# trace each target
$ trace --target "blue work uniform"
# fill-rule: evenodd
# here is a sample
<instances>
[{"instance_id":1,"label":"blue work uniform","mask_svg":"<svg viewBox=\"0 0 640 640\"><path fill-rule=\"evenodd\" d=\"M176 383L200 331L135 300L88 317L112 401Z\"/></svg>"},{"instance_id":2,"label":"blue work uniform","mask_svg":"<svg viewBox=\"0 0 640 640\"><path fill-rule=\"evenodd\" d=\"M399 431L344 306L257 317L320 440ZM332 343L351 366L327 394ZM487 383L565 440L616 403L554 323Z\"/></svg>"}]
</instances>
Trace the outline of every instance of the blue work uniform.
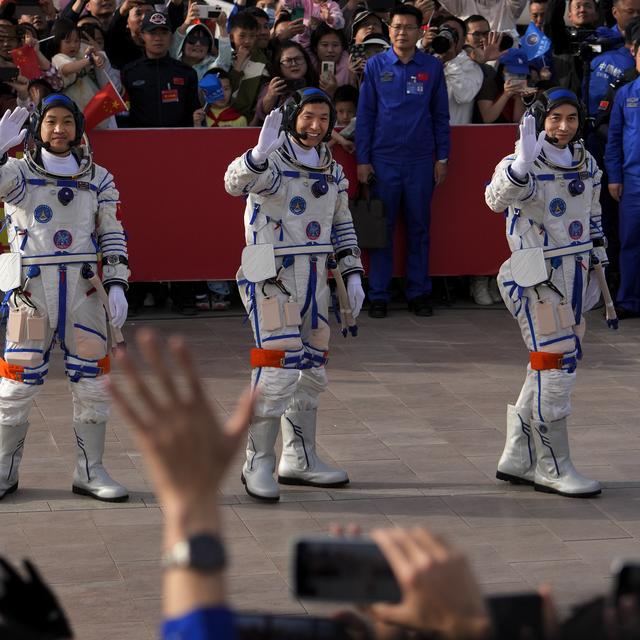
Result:
<instances>
[{"instance_id":1,"label":"blue work uniform","mask_svg":"<svg viewBox=\"0 0 640 640\"><path fill-rule=\"evenodd\" d=\"M393 273L393 232L398 211L402 204L405 215L407 228L407 298L411 300L430 293L431 283L428 273L430 210L433 187L434 160L447 159L449 154L449 114L447 93L442 63L429 54L416 50L413 58L406 64L399 60L392 48L369 59L365 68L356 121L357 164L372 164L375 172L376 182L373 195L382 199L386 210L388 233L387 248L370 251L369 283L371 300L390 301L389 286Z\"/></svg>"},{"instance_id":2,"label":"blue work uniform","mask_svg":"<svg viewBox=\"0 0 640 640\"><path fill-rule=\"evenodd\" d=\"M592 60L591 65L591 72L589 86L589 104L588 106L589 116L597 116L599 104L607 94L611 85L628 69L635 66L635 61L633 55L627 47L623 46L620 48L603 53Z\"/></svg>"},{"instance_id":3,"label":"blue work uniform","mask_svg":"<svg viewBox=\"0 0 640 640\"><path fill-rule=\"evenodd\" d=\"M621 279L617 300L618 306L635 313L640 313L640 233L640 77L634 81L620 88L616 94L611 114L608 140L605 153L605 162L610 184L623 184L623 190L620 205L619 225L620 245L620 273Z\"/></svg>"}]
</instances>

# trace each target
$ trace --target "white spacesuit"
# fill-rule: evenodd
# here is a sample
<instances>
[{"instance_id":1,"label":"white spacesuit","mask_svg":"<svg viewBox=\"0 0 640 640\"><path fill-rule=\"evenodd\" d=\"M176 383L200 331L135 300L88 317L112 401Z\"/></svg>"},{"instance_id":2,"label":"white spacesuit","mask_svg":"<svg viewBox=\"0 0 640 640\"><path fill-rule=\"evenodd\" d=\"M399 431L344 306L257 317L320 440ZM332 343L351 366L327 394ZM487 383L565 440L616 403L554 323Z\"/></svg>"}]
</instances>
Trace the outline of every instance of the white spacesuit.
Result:
<instances>
[{"instance_id":1,"label":"white spacesuit","mask_svg":"<svg viewBox=\"0 0 640 640\"><path fill-rule=\"evenodd\" d=\"M526 379L516 404L508 406L506 446L498 465L497 478L532 485L538 490L579 497L600 494L600 483L580 475L571 464L567 433L567 418L571 412L570 397L575 381L577 363L582 356L581 343L585 329L583 313L599 301L600 289L595 278L590 277L591 260L606 263L599 199L601 173L592 157L577 140L580 126L571 142L560 147L545 132L546 117L563 105L582 121L582 109L573 92L553 88L541 96L521 125L521 138L514 154L503 159L497 167L485 194L487 204L495 213L507 210L506 233L512 256L501 267L497 280L505 303L518 322L530 356ZM560 137L570 135L562 130Z\"/></svg>"},{"instance_id":2,"label":"white spacesuit","mask_svg":"<svg viewBox=\"0 0 640 640\"><path fill-rule=\"evenodd\" d=\"M362 267L347 196L348 180L324 144L310 149L300 145L296 127L297 118L307 104L328 104L331 118L326 140L336 119L330 100L318 89L307 89L296 92L281 112L272 112L265 121L258 146L232 162L225 175L226 190L233 195L246 195L245 228L247 245L237 278L242 297L252 324L256 345L251 354L253 384L259 386L260 393L249 435L243 478L247 492L254 497L269 501L279 499L279 488L274 479L276 438L282 427L283 450L278 469L278 482L285 484L303 484L315 486L341 486L349 481L344 470L329 468L314 451L318 394L328 386L325 370L330 336L328 310L330 293L327 281L327 265L330 254L335 254L338 269L346 280L354 317L359 312L364 296L360 282ZM279 131L283 118L286 137ZM264 138L270 136L271 144L264 146Z\"/></svg>"},{"instance_id":3,"label":"white spacesuit","mask_svg":"<svg viewBox=\"0 0 640 640\"><path fill-rule=\"evenodd\" d=\"M4 358L0 360L0 498L18 488L18 465L22 457L31 404L47 373L52 346L57 342L62 348L73 401L73 423L78 449L73 481L73 492L108 501L122 501L128 498L127 490L109 476L102 465L106 423L109 413L109 398L106 386L109 367L107 318L101 297L104 293L95 277L98 272L98 251L102 252L103 284L108 290L113 325L121 326L126 318L126 302L123 291L129 275L126 240L121 223L115 218L119 197L112 175L92 161L87 148L78 146L82 138L83 116L67 96L54 94L45 99L31 118L29 132L36 145L20 160L5 157L0 170L0 194L5 204L5 216L11 252L1 256L0 279L4 293L3 310L8 316ZM69 155L56 155L40 136L43 121L65 113L73 115L76 134ZM18 109L4 117L0 124L0 146L4 152L25 136L19 130L28 112ZM62 136L53 124L53 136Z\"/></svg>"}]
</instances>

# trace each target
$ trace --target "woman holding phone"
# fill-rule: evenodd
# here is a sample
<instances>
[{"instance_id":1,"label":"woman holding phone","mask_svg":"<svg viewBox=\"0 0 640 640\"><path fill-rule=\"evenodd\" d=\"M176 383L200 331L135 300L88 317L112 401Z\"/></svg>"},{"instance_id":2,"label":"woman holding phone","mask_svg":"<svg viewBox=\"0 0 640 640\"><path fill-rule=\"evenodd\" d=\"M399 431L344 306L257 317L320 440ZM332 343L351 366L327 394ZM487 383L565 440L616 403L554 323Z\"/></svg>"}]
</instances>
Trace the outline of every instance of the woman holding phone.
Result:
<instances>
[{"instance_id":1,"label":"woman holding phone","mask_svg":"<svg viewBox=\"0 0 640 640\"><path fill-rule=\"evenodd\" d=\"M310 46L313 62L320 79L320 88L332 97L338 86L347 85L357 86L357 81L349 67L348 44L343 30L334 29L323 22L312 32Z\"/></svg>"}]
</instances>

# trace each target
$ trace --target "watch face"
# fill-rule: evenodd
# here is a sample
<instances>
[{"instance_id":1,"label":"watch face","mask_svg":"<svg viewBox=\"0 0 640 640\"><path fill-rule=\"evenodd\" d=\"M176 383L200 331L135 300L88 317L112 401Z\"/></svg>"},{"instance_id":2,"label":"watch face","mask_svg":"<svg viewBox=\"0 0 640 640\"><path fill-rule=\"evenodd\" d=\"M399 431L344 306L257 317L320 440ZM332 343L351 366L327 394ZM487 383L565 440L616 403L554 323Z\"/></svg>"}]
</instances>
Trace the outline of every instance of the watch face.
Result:
<instances>
[{"instance_id":1,"label":"watch face","mask_svg":"<svg viewBox=\"0 0 640 640\"><path fill-rule=\"evenodd\" d=\"M107 258L107 262L108 264L113 266L118 265L120 261L119 256L115 255L109 255Z\"/></svg>"},{"instance_id":2,"label":"watch face","mask_svg":"<svg viewBox=\"0 0 640 640\"><path fill-rule=\"evenodd\" d=\"M190 566L201 571L212 571L223 568L225 564L225 558L224 549L219 539L215 536L203 534L194 536L189 539L190 553Z\"/></svg>"},{"instance_id":3,"label":"watch face","mask_svg":"<svg viewBox=\"0 0 640 640\"><path fill-rule=\"evenodd\" d=\"M361 254L361 251L359 247L354 247L352 250L352 255L356 258L360 258Z\"/></svg>"}]
</instances>

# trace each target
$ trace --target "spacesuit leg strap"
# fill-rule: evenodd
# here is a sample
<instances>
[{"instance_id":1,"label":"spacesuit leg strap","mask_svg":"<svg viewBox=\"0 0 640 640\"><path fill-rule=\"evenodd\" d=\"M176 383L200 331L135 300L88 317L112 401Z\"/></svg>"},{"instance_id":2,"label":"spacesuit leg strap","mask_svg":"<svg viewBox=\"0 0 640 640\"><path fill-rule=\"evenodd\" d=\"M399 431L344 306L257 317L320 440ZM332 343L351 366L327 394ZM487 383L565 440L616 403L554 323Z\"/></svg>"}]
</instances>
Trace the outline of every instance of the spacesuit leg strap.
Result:
<instances>
[{"instance_id":1,"label":"spacesuit leg strap","mask_svg":"<svg viewBox=\"0 0 640 640\"><path fill-rule=\"evenodd\" d=\"M573 372L578 364L575 356L568 355L561 353L552 353L537 351L532 351L530 354L530 361L531 369L538 371L557 369L565 370L569 372Z\"/></svg>"}]
</instances>

